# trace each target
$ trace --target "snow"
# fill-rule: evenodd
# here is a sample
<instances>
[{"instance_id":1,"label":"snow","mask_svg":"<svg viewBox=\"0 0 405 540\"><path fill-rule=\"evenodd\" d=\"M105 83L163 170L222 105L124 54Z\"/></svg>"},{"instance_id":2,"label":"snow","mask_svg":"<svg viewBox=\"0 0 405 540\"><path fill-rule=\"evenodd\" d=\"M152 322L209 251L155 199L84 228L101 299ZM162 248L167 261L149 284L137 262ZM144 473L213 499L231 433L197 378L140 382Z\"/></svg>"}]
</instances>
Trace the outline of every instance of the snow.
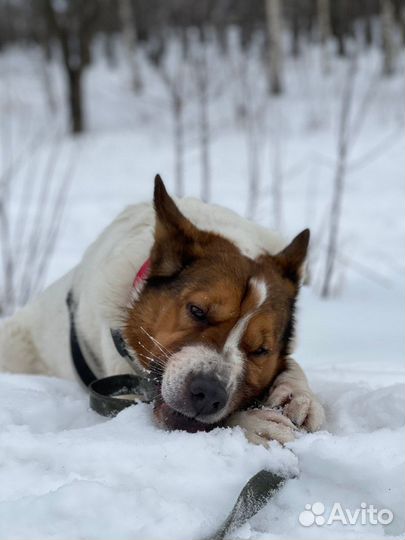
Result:
<instances>
[{"instance_id":1,"label":"snow","mask_svg":"<svg viewBox=\"0 0 405 540\"><path fill-rule=\"evenodd\" d=\"M292 530L296 538L364 538L401 535L404 525L404 494L403 471L404 441L403 414L405 402L402 384L395 384L373 390L360 383L339 383L331 377L316 377L314 387L327 407L328 421L323 432L302 436L286 448L274 443L267 449L249 444L239 429L217 429L210 433L163 432L153 425L151 406L142 404L126 410L113 419L104 419L89 409L86 392L73 383L42 377L2 375L0 379L0 464L0 538L66 538L201 538L215 531L232 507L243 484L260 469L265 468L290 478L272 502L239 531L240 538L290 537ZM351 528L338 523L328 527L307 529L298 525L298 517L305 504L320 501L328 508L338 501L345 507L355 509L363 502L394 511L395 520L387 527L371 525Z\"/></svg>"},{"instance_id":2,"label":"snow","mask_svg":"<svg viewBox=\"0 0 405 540\"><path fill-rule=\"evenodd\" d=\"M336 61L330 77L320 77L318 50L308 48L299 62L289 59L286 68L288 95L271 104L268 125L264 128L268 140L260 158L261 191L256 220L268 226L274 226L269 188L274 152L278 149L284 179L282 231L288 238L310 225L314 241L313 286L302 289L298 319L298 359L326 409L327 419L320 433L304 434L284 449L274 442L269 449L250 445L238 429L192 434L160 431L153 425L150 405L138 405L108 420L89 410L87 393L73 382L22 375L0 374L0 538L199 539L213 533L229 512L243 484L262 467L292 477L269 504L234 535L247 540L278 538L402 538L405 529L404 458L404 330L403 241L404 188L402 74L387 81L378 80L379 58L375 51L361 53L354 112L360 112L362 95L372 86L373 98L350 154L341 236L341 255L336 283L338 294L327 302L318 296L325 252L325 235L336 152L336 133L345 65ZM150 199L154 174L159 171L170 189L174 189L170 116L165 111L163 90L150 72L148 93L138 101L131 93L124 65L111 72L101 59L86 75L89 133L74 141L63 135L56 176L62 175L74 155L73 181L57 248L47 278L48 283L73 266L96 235L128 203ZM230 122L229 95L212 100L214 135L212 146L213 201L246 212L246 137L241 127ZM8 91L0 90L1 103L16 116L12 143L26 146L47 115L38 78L35 52L10 51L0 56L0 69L8 75ZM354 511L362 502L393 511L392 524L301 526L298 519L306 504L323 502L327 515L335 502ZM31 174L44 174L52 133L23 162L17 174L11 207L15 213L26 196L25 185ZM192 102L187 109L186 194L198 196L200 171ZM55 65L53 76L57 98L61 101L61 74ZM64 125L62 104L53 125ZM35 215L34 209L27 206L27 221Z\"/></svg>"}]
</instances>

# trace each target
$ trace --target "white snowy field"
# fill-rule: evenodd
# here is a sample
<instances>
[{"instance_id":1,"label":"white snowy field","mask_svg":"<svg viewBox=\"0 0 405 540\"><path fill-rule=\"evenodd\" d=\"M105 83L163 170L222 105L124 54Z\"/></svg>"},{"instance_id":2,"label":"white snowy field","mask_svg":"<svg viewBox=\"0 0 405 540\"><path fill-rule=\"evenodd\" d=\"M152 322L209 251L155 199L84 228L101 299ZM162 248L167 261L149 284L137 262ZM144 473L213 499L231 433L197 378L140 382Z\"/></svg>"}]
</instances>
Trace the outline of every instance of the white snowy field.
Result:
<instances>
[{"instance_id":1,"label":"white snowy field","mask_svg":"<svg viewBox=\"0 0 405 540\"><path fill-rule=\"evenodd\" d=\"M287 60L287 94L269 104L263 133L265 141L260 151L260 195L255 220L274 227L270 190L275 152L282 172L283 233L288 239L308 225L313 233L312 285L302 290L298 318L298 347L296 356L326 408L327 417L321 433L304 434L284 449L274 442L269 449L250 445L238 429L195 434L161 432L153 424L150 406L138 405L109 420L89 411L87 394L76 383L23 375L0 374L0 539L30 538L159 539L203 538L213 532L229 512L243 483L262 467L296 478L288 481L274 499L233 536L243 539L286 538L403 538L405 527L405 500L404 271L404 85L402 73L385 82L378 79L379 56L373 51L360 55L352 114L355 137L350 149L343 213L335 297L326 301L319 297L336 154L336 134L346 66L338 61L329 77L320 76L318 50L307 50L299 61ZM165 107L165 93L149 71L144 97L132 96L124 65L112 73L101 60L86 75L89 132L76 140L62 136L55 176L61 175L74 156L73 180L57 247L46 279L49 283L78 262L85 248L126 204L151 198L153 176L159 171L170 190L174 187L170 116ZM0 71L7 74L7 85L0 85L0 105L10 126L13 157L20 155L16 148L28 147L38 128L50 122L41 142L27 154L17 170L12 195L13 216L25 201L30 175L43 175L54 140L50 133L64 120L62 101L56 120L47 113L36 68L37 54L14 50L0 56ZM247 185L246 135L241 126L231 122L232 87L211 103L213 201L242 213L246 211ZM393 512L390 524L344 524L340 522L306 527L299 523L299 514L316 501L324 504L327 519L334 502L353 512L364 504ZM185 164L186 195L199 196L199 152L196 144L193 101L187 108L187 140ZM55 66L56 94L60 100L60 74ZM253 69L249 88L260 93ZM27 222L35 215L35 208L26 205Z\"/></svg>"},{"instance_id":2,"label":"white snowy field","mask_svg":"<svg viewBox=\"0 0 405 540\"><path fill-rule=\"evenodd\" d=\"M140 405L124 411L114 419L105 420L89 410L86 394L75 383L38 377L2 375L0 379L1 466L0 471L0 538L168 538L173 539L202 538L215 531L232 507L241 488L248 478L263 468L287 475L299 475L294 479L290 479L271 502L235 535L241 538L403 538L404 508L403 456L404 452L403 410L405 405L402 384L393 384L375 389L356 382L340 382L332 374L314 378L314 386L327 407L328 419L323 431L310 435L304 435L284 449L274 442L269 449L248 444L240 430L218 429L210 433L164 432L153 426L151 406ZM363 503L392 511L395 517L391 525L342 525L338 522L322 527L302 527L297 519L307 503L322 502L326 508L325 517L335 502L353 511Z\"/></svg>"}]
</instances>

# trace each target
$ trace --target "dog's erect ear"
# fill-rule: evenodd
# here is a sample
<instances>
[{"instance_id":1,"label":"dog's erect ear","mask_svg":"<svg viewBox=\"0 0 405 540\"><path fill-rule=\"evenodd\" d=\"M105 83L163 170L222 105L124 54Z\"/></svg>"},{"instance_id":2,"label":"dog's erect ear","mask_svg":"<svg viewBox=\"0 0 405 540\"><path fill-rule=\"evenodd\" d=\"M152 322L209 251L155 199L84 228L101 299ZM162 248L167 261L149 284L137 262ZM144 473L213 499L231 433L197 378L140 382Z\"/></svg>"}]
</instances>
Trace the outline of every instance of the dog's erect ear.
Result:
<instances>
[{"instance_id":1,"label":"dog's erect ear","mask_svg":"<svg viewBox=\"0 0 405 540\"><path fill-rule=\"evenodd\" d=\"M283 275L295 283L299 283L302 277L303 268L307 253L310 237L310 233L309 229L305 229L293 239L291 243L275 256L275 259L282 271Z\"/></svg>"},{"instance_id":2,"label":"dog's erect ear","mask_svg":"<svg viewBox=\"0 0 405 540\"><path fill-rule=\"evenodd\" d=\"M154 244L151 253L151 276L162 277L168 277L173 275L180 271L182 267L191 262L195 253L195 245L200 232L180 211L173 200L169 195L160 176L156 175L155 179L154 194L154 206L156 215Z\"/></svg>"},{"instance_id":3,"label":"dog's erect ear","mask_svg":"<svg viewBox=\"0 0 405 540\"><path fill-rule=\"evenodd\" d=\"M169 195L161 178L160 175L156 175L154 189L154 204L156 215L157 227L162 227L166 229L170 229L180 231L186 235L195 235L198 230L180 211L173 200Z\"/></svg>"}]
</instances>

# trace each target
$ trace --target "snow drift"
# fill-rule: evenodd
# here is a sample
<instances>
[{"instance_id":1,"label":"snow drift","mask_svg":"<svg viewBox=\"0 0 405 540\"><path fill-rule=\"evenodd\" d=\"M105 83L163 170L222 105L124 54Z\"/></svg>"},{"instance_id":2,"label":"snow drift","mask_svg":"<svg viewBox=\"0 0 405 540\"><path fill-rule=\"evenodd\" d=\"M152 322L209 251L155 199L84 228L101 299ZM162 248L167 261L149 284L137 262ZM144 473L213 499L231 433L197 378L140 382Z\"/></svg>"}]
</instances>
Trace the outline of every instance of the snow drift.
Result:
<instances>
[{"instance_id":1,"label":"snow drift","mask_svg":"<svg viewBox=\"0 0 405 540\"><path fill-rule=\"evenodd\" d=\"M302 436L286 448L274 443L267 449L249 444L239 429L217 429L210 433L163 432L153 425L151 405L138 405L124 411L113 419L102 418L88 408L88 395L75 383L43 377L2 374L0 381L0 538L81 538L98 539L137 538L172 539L201 538L215 531L230 510L241 488L248 478L263 468L285 475L300 474L297 478L289 480L273 500L234 535L243 538L367 538L396 537L404 530L404 394L402 385L396 384L374 389L361 384L332 382L323 376L316 377L315 389L321 396L328 412L327 424L322 432ZM331 525L304 527L297 521L306 504L324 503L327 512L335 502L354 510L363 502L391 510L395 517L390 525L343 525L338 522Z\"/></svg>"}]
</instances>

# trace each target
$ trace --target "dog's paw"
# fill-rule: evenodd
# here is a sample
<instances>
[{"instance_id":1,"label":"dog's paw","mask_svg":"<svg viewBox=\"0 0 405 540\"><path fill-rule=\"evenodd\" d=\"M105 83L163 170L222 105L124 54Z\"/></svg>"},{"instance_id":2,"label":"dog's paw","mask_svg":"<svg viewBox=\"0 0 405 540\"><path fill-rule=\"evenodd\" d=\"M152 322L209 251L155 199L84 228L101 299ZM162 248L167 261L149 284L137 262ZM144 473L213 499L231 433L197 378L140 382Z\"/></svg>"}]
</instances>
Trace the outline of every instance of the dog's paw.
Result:
<instances>
[{"instance_id":1,"label":"dog's paw","mask_svg":"<svg viewBox=\"0 0 405 540\"><path fill-rule=\"evenodd\" d=\"M227 426L232 427L238 426L242 428L245 433L246 438L251 442L255 444L267 446L270 441L275 440L283 444L293 441L295 438L294 434L296 428L292 422L285 416L280 413L269 408L261 408L237 412L231 415L227 421Z\"/></svg>"},{"instance_id":2,"label":"dog's paw","mask_svg":"<svg viewBox=\"0 0 405 540\"><path fill-rule=\"evenodd\" d=\"M296 390L288 384L279 384L271 393L266 403L271 407L283 407L283 414L289 418L297 427L303 428L310 432L318 431L325 419L325 415L323 407L313 393L300 390Z\"/></svg>"}]
</instances>

